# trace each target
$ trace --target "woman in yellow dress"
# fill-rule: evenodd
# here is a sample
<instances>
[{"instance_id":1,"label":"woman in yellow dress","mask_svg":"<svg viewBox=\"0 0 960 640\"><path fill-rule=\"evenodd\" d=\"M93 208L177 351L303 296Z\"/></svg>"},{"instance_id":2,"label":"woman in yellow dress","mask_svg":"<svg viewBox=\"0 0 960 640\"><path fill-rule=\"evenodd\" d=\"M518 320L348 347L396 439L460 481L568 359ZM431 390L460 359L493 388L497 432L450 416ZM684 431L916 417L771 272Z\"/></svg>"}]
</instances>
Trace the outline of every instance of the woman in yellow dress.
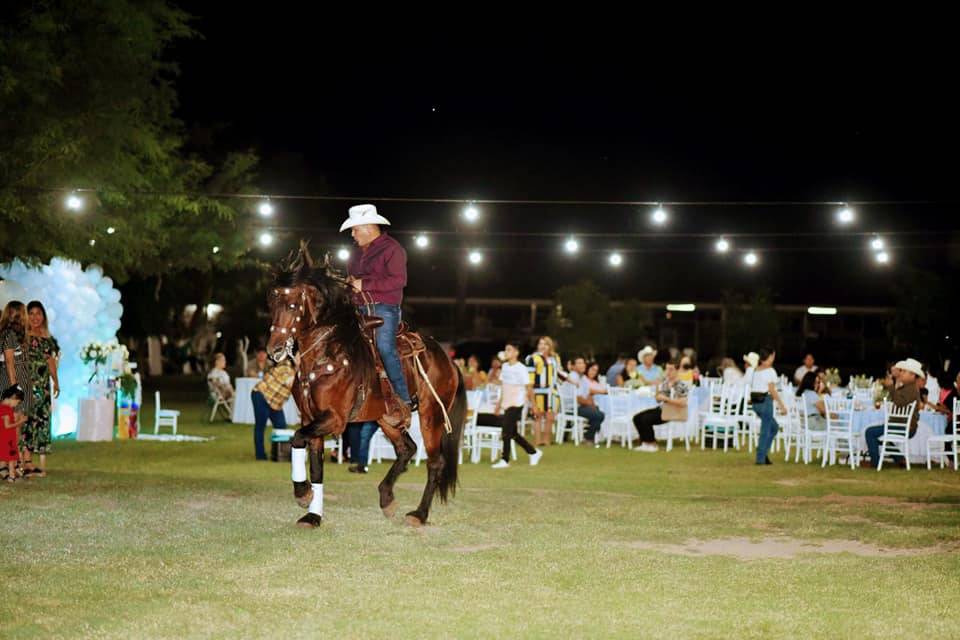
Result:
<instances>
[{"instance_id":1,"label":"woman in yellow dress","mask_svg":"<svg viewBox=\"0 0 960 640\"><path fill-rule=\"evenodd\" d=\"M547 336L542 336L538 342L537 351L527 357L525 361L530 377L530 382L533 387L534 395L533 409L534 417L534 432L535 446L542 446L549 445L552 439L552 432L554 420L559 409L559 395L557 390L558 378L560 367L553 340Z\"/></svg>"}]
</instances>

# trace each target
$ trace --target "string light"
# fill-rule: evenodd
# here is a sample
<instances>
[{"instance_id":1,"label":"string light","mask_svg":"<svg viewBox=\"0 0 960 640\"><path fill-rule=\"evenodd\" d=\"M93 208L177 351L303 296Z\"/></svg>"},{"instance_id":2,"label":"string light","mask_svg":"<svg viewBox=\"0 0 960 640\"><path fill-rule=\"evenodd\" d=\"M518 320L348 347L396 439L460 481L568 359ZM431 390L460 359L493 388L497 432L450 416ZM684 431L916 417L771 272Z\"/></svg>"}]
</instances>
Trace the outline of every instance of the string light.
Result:
<instances>
[{"instance_id":1,"label":"string light","mask_svg":"<svg viewBox=\"0 0 960 640\"><path fill-rule=\"evenodd\" d=\"M750 267L755 266L758 262L759 258L758 258L757 254L751 251L745 254L743 259L745 264Z\"/></svg>"},{"instance_id":2,"label":"string light","mask_svg":"<svg viewBox=\"0 0 960 640\"><path fill-rule=\"evenodd\" d=\"M877 263L882 264L888 264L890 260L889 254L885 251L881 251L875 254L875 258Z\"/></svg>"},{"instance_id":3,"label":"string light","mask_svg":"<svg viewBox=\"0 0 960 640\"><path fill-rule=\"evenodd\" d=\"M579 242L573 237L569 237L564 244L564 249L566 253L571 254L576 254L579 250Z\"/></svg>"},{"instance_id":4,"label":"string light","mask_svg":"<svg viewBox=\"0 0 960 640\"><path fill-rule=\"evenodd\" d=\"M884 241L881 237L877 236L871 242L871 248L876 251L882 251L884 248Z\"/></svg>"},{"instance_id":5,"label":"string light","mask_svg":"<svg viewBox=\"0 0 960 640\"><path fill-rule=\"evenodd\" d=\"M483 255L480 251L476 250L471 250L468 255L468 261L473 265L478 265L482 263L483 259Z\"/></svg>"},{"instance_id":6,"label":"string light","mask_svg":"<svg viewBox=\"0 0 960 640\"><path fill-rule=\"evenodd\" d=\"M337 258L341 261L346 262L350 257L350 251L344 247L340 247L337 252Z\"/></svg>"},{"instance_id":7,"label":"string light","mask_svg":"<svg viewBox=\"0 0 960 640\"><path fill-rule=\"evenodd\" d=\"M70 193L65 200L65 205L68 210L73 211L78 211L82 210L84 205L84 201L82 197L75 193Z\"/></svg>"},{"instance_id":8,"label":"string light","mask_svg":"<svg viewBox=\"0 0 960 640\"><path fill-rule=\"evenodd\" d=\"M90 247L95 246L96 242L96 240L95 239L91 239L89 242Z\"/></svg>"},{"instance_id":9,"label":"string light","mask_svg":"<svg viewBox=\"0 0 960 640\"><path fill-rule=\"evenodd\" d=\"M652 222L656 225L661 226L667 222L668 218L668 214L666 210L659 204L656 209L652 212L651 217Z\"/></svg>"},{"instance_id":10,"label":"string light","mask_svg":"<svg viewBox=\"0 0 960 640\"><path fill-rule=\"evenodd\" d=\"M424 249L428 247L430 243L429 237L424 234L418 234L414 240L416 246L421 249Z\"/></svg>"},{"instance_id":11,"label":"string light","mask_svg":"<svg viewBox=\"0 0 960 640\"><path fill-rule=\"evenodd\" d=\"M219 246L215 246L211 249L214 254L218 254L220 252L220 248Z\"/></svg>"},{"instance_id":12,"label":"string light","mask_svg":"<svg viewBox=\"0 0 960 640\"><path fill-rule=\"evenodd\" d=\"M463 214L464 217L468 222L473 223L479 219L480 213L478 208L472 204L470 204L464 209Z\"/></svg>"},{"instance_id":13,"label":"string light","mask_svg":"<svg viewBox=\"0 0 960 640\"><path fill-rule=\"evenodd\" d=\"M274 239L272 234L268 232L262 232L259 236L258 240L261 246L266 247L272 244Z\"/></svg>"},{"instance_id":14,"label":"string light","mask_svg":"<svg viewBox=\"0 0 960 640\"><path fill-rule=\"evenodd\" d=\"M261 217L271 217L274 212L274 208L272 204L269 200L267 200L260 203L258 207L258 212Z\"/></svg>"},{"instance_id":15,"label":"string light","mask_svg":"<svg viewBox=\"0 0 960 640\"><path fill-rule=\"evenodd\" d=\"M115 228L113 227L109 227L106 229L106 233L109 235L111 235L115 233Z\"/></svg>"},{"instance_id":16,"label":"string light","mask_svg":"<svg viewBox=\"0 0 960 640\"><path fill-rule=\"evenodd\" d=\"M609 262L611 266L616 267L622 266L623 258L619 252L615 252L610 254L609 258Z\"/></svg>"},{"instance_id":17,"label":"string light","mask_svg":"<svg viewBox=\"0 0 960 640\"><path fill-rule=\"evenodd\" d=\"M856 218L854 210L848 206L845 206L837 212L837 220L840 224L845 225L852 224Z\"/></svg>"},{"instance_id":18,"label":"string light","mask_svg":"<svg viewBox=\"0 0 960 640\"><path fill-rule=\"evenodd\" d=\"M715 246L715 250L720 253L724 253L728 252L730 248L730 243L723 236L716 241Z\"/></svg>"}]
</instances>

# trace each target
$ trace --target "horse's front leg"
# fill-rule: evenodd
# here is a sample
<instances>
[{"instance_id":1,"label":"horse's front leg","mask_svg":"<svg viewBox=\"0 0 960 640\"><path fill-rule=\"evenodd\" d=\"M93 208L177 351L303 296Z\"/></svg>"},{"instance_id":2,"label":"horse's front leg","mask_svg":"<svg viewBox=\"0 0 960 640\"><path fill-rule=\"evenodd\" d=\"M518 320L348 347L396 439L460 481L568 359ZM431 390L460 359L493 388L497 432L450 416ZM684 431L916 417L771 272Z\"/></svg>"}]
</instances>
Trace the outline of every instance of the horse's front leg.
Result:
<instances>
[{"instance_id":1,"label":"horse's front leg","mask_svg":"<svg viewBox=\"0 0 960 640\"><path fill-rule=\"evenodd\" d=\"M309 528L319 527L322 522L323 510L323 478L324 462L323 437L317 437L310 440L308 453L310 464L310 492L311 498L308 505L304 505L308 508L308 513L297 521L298 526Z\"/></svg>"},{"instance_id":2,"label":"horse's front leg","mask_svg":"<svg viewBox=\"0 0 960 640\"><path fill-rule=\"evenodd\" d=\"M294 496L301 508L309 508L315 497L315 485L322 485L322 443L325 436L332 433L340 433L343 429L343 418L330 410L324 410L308 425L302 427L296 431L291 443L291 478L294 490ZM311 481L307 480L305 463L308 454L307 445L317 444L311 447L312 452L311 461Z\"/></svg>"}]
</instances>

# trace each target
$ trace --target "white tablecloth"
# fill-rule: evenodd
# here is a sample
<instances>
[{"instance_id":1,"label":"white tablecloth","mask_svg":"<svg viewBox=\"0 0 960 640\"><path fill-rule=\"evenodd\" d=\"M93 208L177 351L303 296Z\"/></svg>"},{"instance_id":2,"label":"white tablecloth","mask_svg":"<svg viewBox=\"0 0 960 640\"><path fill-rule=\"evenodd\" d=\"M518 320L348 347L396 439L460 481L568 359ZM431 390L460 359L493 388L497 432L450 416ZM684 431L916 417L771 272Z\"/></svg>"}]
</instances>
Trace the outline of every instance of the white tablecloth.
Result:
<instances>
[{"instance_id":1,"label":"white tablecloth","mask_svg":"<svg viewBox=\"0 0 960 640\"><path fill-rule=\"evenodd\" d=\"M921 411L918 420L918 427L916 432L909 441L910 461L918 463L925 463L927 441L931 435L945 435L948 420L946 415L930 411ZM865 430L872 426L882 426L884 422L884 410L871 408L854 412L852 424L854 433L858 435L858 443L861 450L866 450L866 442L864 436Z\"/></svg>"},{"instance_id":2,"label":"white tablecloth","mask_svg":"<svg viewBox=\"0 0 960 640\"><path fill-rule=\"evenodd\" d=\"M689 410L696 413L704 409L709 401L709 390L703 387L691 387L688 402ZM630 407L631 415L656 407L657 403L654 397L637 392L630 393ZM610 407L610 400L608 395L594 395L597 406L605 415L600 434L599 441L606 441L609 433Z\"/></svg>"},{"instance_id":3,"label":"white tablecloth","mask_svg":"<svg viewBox=\"0 0 960 640\"><path fill-rule=\"evenodd\" d=\"M236 379L235 384L236 393L231 421L236 424L254 424L255 420L251 397L252 388L261 380L257 378L241 377ZM288 425L295 425L300 423L299 413L292 396L284 404L283 411Z\"/></svg>"}]
</instances>

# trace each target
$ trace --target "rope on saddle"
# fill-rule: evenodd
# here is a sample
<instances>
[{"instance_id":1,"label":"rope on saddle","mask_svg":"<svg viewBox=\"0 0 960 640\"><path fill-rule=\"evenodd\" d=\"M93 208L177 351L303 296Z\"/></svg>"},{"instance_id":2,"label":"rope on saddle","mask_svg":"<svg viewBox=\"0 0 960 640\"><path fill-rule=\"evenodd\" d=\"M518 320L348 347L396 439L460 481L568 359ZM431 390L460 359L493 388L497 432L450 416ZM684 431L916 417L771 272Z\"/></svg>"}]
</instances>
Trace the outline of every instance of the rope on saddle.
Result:
<instances>
[{"instance_id":1,"label":"rope on saddle","mask_svg":"<svg viewBox=\"0 0 960 640\"><path fill-rule=\"evenodd\" d=\"M418 355L413 356L417 364L418 369L433 397L441 409L444 419L444 424L447 434L452 434L452 425L445 405L440 398L438 394L430 381Z\"/></svg>"}]
</instances>

